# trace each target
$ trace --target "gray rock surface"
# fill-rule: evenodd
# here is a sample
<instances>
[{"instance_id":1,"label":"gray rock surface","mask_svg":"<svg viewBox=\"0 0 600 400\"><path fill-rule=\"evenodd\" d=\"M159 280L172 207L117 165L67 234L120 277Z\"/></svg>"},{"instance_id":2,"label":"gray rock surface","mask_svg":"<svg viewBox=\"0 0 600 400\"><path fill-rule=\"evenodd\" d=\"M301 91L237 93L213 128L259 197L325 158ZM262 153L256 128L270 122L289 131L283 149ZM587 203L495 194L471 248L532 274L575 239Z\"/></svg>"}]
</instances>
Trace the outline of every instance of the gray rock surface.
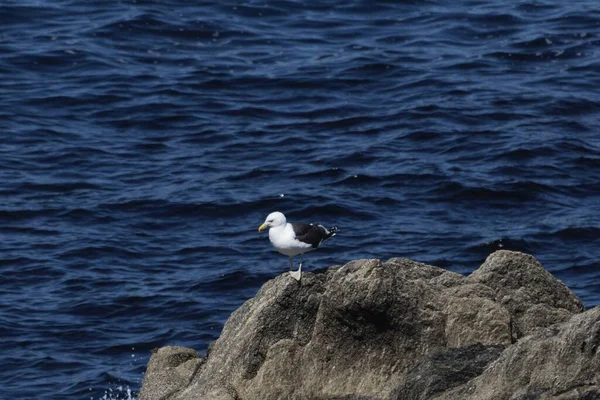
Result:
<instances>
[{"instance_id":1,"label":"gray rock surface","mask_svg":"<svg viewBox=\"0 0 600 400\"><path fill-rule=\"evenodd\" d=\"M155 400L165 399L186 387L190 382L194 374L202 363L203 359L197 351L183 347L175 346L167 346L154 351L148 365L144 378L140 399Z\"/></svg>"},{"instance_id":2,"label":"gray rock surface","mask_svg":"<svg viewBox=\"0 0 600 400\"><path fill-rule=\"evenodd\" d=\"M436 398L440 400L445 399L589 399L600 399L600 306L586 312L574 316L567 322L540 329L509 347L479 376L465 384Z\"/></svg>"},{"instance_id":3,"label":"gray rock surface","mask_svg":"<svg viewBox=\"0 0 600 400\"><path fill-rule=\"evenodd\" d=\"M569 383L597 377L587 370L589 363L578 367L577 380L571 373L574 367L565 371L567 377L553 385L546 381L539 385L528 385L509 374L511 359L505 355L519 346L533 347L531 338L549 338L547 331L557 332L553 344L557 350L567 337L557 333L569 331L574 315L584 310L578 298L544 269L532 256L510 251L500 251L491 255L481 267L468 277L405 259L392 259L384 263L378 260L357 260L342 266L331 267L321 274L305 273L301 283L284 274L264 284L260 291L231 315L219 339L211 345L204 363L196 354L183 362L167 362L162 349L151 357L139 400L172 399L250 400L258 399L425 399L455 393L461 398L512 398L508 397L471 397L492 393L493 367L505 361L507 377L504 381L528 396L537 393L552 393L560 387L561 395L570 395L568 390L594 390L594 385L570 387ZM580 334L594 343L593 322L580 323ZM193 368L176 369L195 359ZM550 325L563 321L563 330ZM576 363L585 359L573 357L571 361ZM589 311L577 317L592 315Z\"/></svg>"},{"instance_id":4,"label":"gray rock surface","mask_svg":"<svg viewBox=\"0 0 600 400\"><path fill-rule=\"evenodd\" d=\"M547 326L554 323L566 321L572 313L582 312L584 308L580 300L561 282L555 278L531 255L516 252L504 251L497 251L489 256L481 267L469 276L470 281L484 284L495 291L494 300L506 308L514 319L514 334L517 339L529 333L536 328L542 326Z\"/></svg>"},{"instance_id":5,"label":"gray rock surface","mask_svg":"<svg viewBox=\"0 0 600 400\"><path fill-rule=\"evenodd\" d=\"M447 390L458 386L478 376L485 370L489 363L497 359L504 348L500 346L485 346L478 344L460 348L453 348L428 356L408 372L405 386L401 388L394 394L394 398L401 399L429 399Z\"/></svg>"}]
</instances>

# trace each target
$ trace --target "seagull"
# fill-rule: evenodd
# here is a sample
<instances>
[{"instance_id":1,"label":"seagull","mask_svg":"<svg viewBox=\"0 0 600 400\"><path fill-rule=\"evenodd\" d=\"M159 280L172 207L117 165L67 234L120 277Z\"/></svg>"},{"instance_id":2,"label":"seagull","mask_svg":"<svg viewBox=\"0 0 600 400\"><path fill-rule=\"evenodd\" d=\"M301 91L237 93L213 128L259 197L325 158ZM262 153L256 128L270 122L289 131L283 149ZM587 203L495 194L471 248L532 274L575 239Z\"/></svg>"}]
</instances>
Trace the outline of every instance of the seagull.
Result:
<instances>
[{"instance_id":1,"label":"seagull","mask_svg":"<svg viewBox=\"0 0 600 400\"><path fill-rule=\"evenodd\" d=\"M269 239L277 251L289 257L290 275L299 282L301 278L301 271L303 260L303 254L316 249L324 241L336 235L339 230L336 226L329 229L318 223L305 224L303 223L288 223L284 214L277 211L269 214L262 225L259 226L258 231L260 232L269 227ZM300 254L301 260L297 271L293 271L293 257Z\"/></svg>"}]
</instances>

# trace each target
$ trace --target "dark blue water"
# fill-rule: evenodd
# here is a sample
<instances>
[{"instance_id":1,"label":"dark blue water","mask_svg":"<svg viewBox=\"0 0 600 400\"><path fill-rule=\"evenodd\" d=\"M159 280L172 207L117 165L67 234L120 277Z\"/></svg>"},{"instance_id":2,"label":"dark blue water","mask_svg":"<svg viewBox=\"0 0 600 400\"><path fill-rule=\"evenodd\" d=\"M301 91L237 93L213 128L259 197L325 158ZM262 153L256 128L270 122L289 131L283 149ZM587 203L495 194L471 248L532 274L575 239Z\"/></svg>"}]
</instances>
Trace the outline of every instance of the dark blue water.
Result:
<instances>
[{"instance_id":1,"label":"dark blue water","mask_svg":"<svg viewBox=\"0 0 600 400\"><path fill-rule=\"evenodd\" d=\"M530 252L579 295L588 307L600 304L600 6L597 1L398 1L257 1L247 2L28 0L0 4L0 366L3 399L125 399L137 396L150 349L167 344L190 346L203 352L218 335L227 316L269 279L287 270L287 259L272 250L266 236L255 231L270 211L284 211L290 220L339 225L341 232L321 249L306 256L306 269L313 270L359 258L404 256L463 273L473 271L494 249L507 248Z\"/></svg>"}]
</instances>

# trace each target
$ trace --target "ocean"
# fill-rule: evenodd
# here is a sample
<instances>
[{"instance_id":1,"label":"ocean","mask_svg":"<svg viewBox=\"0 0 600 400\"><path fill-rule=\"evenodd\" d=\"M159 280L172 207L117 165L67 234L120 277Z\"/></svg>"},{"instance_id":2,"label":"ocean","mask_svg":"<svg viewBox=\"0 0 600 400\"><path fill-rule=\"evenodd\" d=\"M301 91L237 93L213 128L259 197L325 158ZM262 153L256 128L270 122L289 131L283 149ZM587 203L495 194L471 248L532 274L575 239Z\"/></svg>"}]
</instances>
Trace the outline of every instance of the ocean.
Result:
<instances>
[{"instance_id":1,"label":"ocean","mask_svg":"<svg viewBox=\"0 0 600 400\"><path fill-rule=\"evenodd\" d=\"M600 305L600 3L596 1L338 1L267 0L243 2L163 1L7 0L0 3L0 338L2 399L136 399L151 349L165 345L183 345L202 351L217 338L227 317L270 279L288 270L287 258L273 250L266 234L256 230L270 211L283 211L291 222L317 222L341 228L337 236L305 256L304 271L313 271L361 258L406 257L465 274L475 270L494 249L511 249L532 253L590 307Z\"/></svg>"}]
</instances>

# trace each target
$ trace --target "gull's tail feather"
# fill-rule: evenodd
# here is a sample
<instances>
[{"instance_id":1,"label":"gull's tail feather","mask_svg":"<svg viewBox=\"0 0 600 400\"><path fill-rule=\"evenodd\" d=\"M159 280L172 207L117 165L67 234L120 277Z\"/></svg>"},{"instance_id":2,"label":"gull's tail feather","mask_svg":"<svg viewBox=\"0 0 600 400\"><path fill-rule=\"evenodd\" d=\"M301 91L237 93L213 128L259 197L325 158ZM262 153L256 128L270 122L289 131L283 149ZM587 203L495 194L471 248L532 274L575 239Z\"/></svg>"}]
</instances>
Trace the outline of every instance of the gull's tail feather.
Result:
<instances>
[{"instance_id":1,"label":"gull's tail feather","mask_svg":"<svg viewBox=\"0 0 600 400\"><path fill-rule=\"evenodd\" d=\"M327 236L323 239L326 240L336 235L339 230L340 229L336 226L335 226L328 229L324 228L326 235Z\"/></svg>"}]
</instances>

